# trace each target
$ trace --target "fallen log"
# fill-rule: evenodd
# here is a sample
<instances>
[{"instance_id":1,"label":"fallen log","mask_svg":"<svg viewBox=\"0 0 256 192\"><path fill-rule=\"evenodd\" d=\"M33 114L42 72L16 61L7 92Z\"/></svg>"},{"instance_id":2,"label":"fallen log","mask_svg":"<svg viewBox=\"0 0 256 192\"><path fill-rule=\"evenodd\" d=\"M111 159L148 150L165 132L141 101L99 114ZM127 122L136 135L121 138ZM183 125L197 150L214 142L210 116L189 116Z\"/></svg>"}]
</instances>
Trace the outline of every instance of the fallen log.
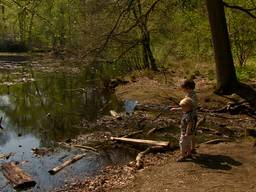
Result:
<instances>
[{"instance_id":1,"label":"fallen log","mask_svg":"<svg viewBox=\"0 0 256 192\"><path fill-rule=\"evenodd\" d=\"M36 183L32 178L31 176L26 173L19 167L13 162L9 162L11 163L6 163L2 165L3 174L11 183L14 188L19 190L28 188L32 187L36 185Z\"/></svg>"},{"instance_id":2,"label":"fallen log","mask_svg":"<svg viewBox=\"0 0 256 192\"><path fill-rule=\"evenodd\" d=\"M133 143L144 144L151 145L162 146L166 147L169 146L169 142L165 141L157 141L151 140L135 139L131 138L115 137L111 137L111 140L113 140L127 142Z\"/></svg>"},{"instance_id":3,"label":"fallen log","mask_svg":"<svg viewBox=\"0 0 256 192\"><path fill-rule=\"evenodd\" d=\"M232 140L230 139L212 139L214 140L210 140L203 143L204 144L217 144L223 142L232 142Z\"/></svg>"},{"instance_id":4,"label":"fallen log","mask_svg":"<svg viewBox=\"0 0 256 192\"><path fill-rule=\"evenodd\" d=\"M86 154L85 152L84 154L80 154L75 156L70 159L65 161L65 162L58 166L48 171L51 175L53 175L60 171L64 168L71 164L72 164L77 161L83 158Z\"/></svg>"}]
</instances>

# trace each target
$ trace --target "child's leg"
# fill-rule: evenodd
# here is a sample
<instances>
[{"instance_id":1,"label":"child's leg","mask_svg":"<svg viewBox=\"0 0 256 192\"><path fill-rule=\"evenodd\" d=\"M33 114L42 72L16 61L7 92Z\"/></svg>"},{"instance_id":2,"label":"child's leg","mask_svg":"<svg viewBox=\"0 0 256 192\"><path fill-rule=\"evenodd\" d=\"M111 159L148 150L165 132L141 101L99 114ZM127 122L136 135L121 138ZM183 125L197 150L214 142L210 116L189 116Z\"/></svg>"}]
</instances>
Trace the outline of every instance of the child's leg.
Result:
<instances>
[{"instance_id":1,"label":"child's leg","mask_svg":"<svg viewBox=\"0 0 256 192\"><path fill-rule=\"evenodd\" d=\"M192 135L187 137L187 141L186 152L187 156L190 156L192 152Z\"/></svg>"},{"instance_id":2,"label":"child's leg","mask_svg":"<svg viewBox=\"0 0 256 192\"><path fill-rule=\"evenodd\" d=\"M197 118L196 116L195 126L193 130L192 138L191 145L191 150L194 151L195 151L196 143L196 139L197 129L196 124L197 126Z\"/></svg>"},{"instance_id":3,"label":"child's leg","mask_svg":"<svg viewBox=\"0 0 256 192\"><path fill-rule=\"evenodd\" d=\"M184 136L182 135L181 135L179 143L180 149L181 157L185 157L186 155L187 149L185 143L186 145L186 141Z\"/></svg>"},{"instance_id":4,"label":"child's leg","mask_svg":"<svg viewBox=\"0 0 256 192\"><path fill-rule=\"evenodd\" d=\"M191 145L191 149L194 150L195 150L196 144L196 136L194 134L192 137Z\"/></svg>"}]
</instances>

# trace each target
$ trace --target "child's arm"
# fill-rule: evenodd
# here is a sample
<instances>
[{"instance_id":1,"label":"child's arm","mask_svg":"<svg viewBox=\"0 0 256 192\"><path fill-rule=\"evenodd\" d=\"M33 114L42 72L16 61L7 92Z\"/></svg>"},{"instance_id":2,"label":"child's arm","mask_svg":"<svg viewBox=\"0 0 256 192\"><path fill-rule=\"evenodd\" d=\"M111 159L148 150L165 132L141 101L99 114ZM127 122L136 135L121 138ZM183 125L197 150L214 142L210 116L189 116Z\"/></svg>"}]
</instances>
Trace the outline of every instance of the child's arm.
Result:
<instances>
[{"instance_id":1,"label":"child's arm","mask_svg":"<svg viewBox=\"0 0 256 192\"><path fill-rule=\"evenodd\" d=\"M185 136L188 136L192 134L193 122L188 122L187 128L186 131Z\"/></svg>"}]
</instances>

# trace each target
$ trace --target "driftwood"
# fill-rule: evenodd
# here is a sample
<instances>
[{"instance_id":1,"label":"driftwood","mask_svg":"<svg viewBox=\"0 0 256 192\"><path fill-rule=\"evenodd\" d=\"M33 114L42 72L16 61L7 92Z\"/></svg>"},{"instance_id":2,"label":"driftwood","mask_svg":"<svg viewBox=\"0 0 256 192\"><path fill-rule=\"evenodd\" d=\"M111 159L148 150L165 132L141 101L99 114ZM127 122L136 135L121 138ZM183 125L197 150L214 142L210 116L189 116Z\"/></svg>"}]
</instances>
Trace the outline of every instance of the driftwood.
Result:
<instances>
[{"instance_id":1,"label":"driftwood","mask_svg":"<svg viewBox=\"0 0 256 192\"><path fill-rule=\"evenodd\" d=\"M122 136L124 138L130 137L138 134L143 133L143 130L139 130L139 131L132 132L126 135Z\"/></svg>"},{"instance_id":2,"label":"driftwood","mask_svg":"<svg viewBox=\"0 0 256 192\"><path fill-rule=\"evenodd\" d=\"M170 110L171 108L172 107L168 106L164 108L156 115L156 117L152 120L155 121L156 120L162 115L166 112Z\"/></svg>"},{"instance_id":3,"label":"driftwood","mask_svg":"<svg viewBox=\"0 0 256 192\"><path fill-rule=\"evenodd\" d=\"M10 181L14 188L15 189L23 189L32 187L36 185L36 183L32 178L31 176L26 173L19 167L13 162L9 162L11 163L6 163L2 165L2 168L4 176Z\"/></svg>"},{"instance_id":4,"label":"driftwood","mask_svg":"<svg viewBox=\"0 0 256 192\"><path fill-rule=\"evenodd\" d=\"M69 148L78 148L84 150L90 150L96 153L97 153L97 149L94 148L89 146L81 145L76 145L78 144L75 145L69 144L65 142L58 142L58 144L64 147Z\"/></svg>"},{"instance_id":5,"label":"driftwood","mask_svg":"<svg viewBox=\"0 0 256 192\"><path fill-rule=\"evenodd\" d=\"M197 129L200 130L208 132L211 132L216 135L219 135L220 132L217 130L210 128L205 128L201 127L203 128Z\"/></svg>"},{"instance_id":6,"label":"driftwood","mask_svg":"<svg viewBox=\"0 0 256 192\"><path fill-rule=\"evenodd\" d=\"M72 164L77 161L83 158L86 154L86 153L78 155L77 155L68 160L65 161L65 162L58 166L48 171L49 173L53 175L60 171L64 168L71 164Z\"/></svg>"},{"instance_id":7,"label":"driftwood","mask_svg":"<svg viewBox=\"0 0 256 192\"><path fill-rule=\"evenodd\" d=\"M255 118L255 109L250 106L249 104L242 102L240 103L229 103L225 106L219 109L211 110L204 109L200 108L200 111L210 113L228 113L232 115L241 114L245 114L253 118Z\"/></svg>"},{"instance_id":8,"label":"driftwood","mask_svg":"<svg viewBox=\"0 0 256 192\"><path fill-rule=\"evenodd\" d=\"M149 135L156 131L158 131L162 129L165 129L167 127L161 127L159 128L154 128L150 129L146 135L148 136Z\"/></svg>"},{"instance_id":9,"label":"driftwood","mask_svg":"<svg viewBox=\"0 0 256 192\"><path fill-rule=\"evenodd\" d=\"M205 144L217 144L223 142L232 142L232 140L230 139L212 139L214 140L209 140L209 141L202 143Z\"/></svg>"},{"instance_id":10,"label":"driftwood","mask_svg":"<svg viewBox=\"0 0 256 192\"><path fill-rule=\"evenodd\" d=\"M137 169L141 169L143 166L142 157L146 154L150 152L151 148L152 147L148 147L147 149L139 153L138 154L136 158L136 167Z\"/></svg>"},{"instance_id":11,"label":"driftwood","mask_svg":"<svg viewBox=\"0 0 256 192\"><path fill-rule=\"evenodd\" d=\"M110 110L110 112L111 116L117 119L122 119L122 118L116 111L112 110Z\"/></svg>"},{"instance_id":12,"label":"driftwood","mask_svg":"<svg viewBox=\"0 0 256 192\"><path fill-rule=\"evenodd\" d=\"M153 145L166 147L169 146L169 142L165 141L157 141L151 140L135 139L131 138L115 137L111 137L111 140L121 141L126 142L133 143L142 144Z\"/></svg>"},{"instance_id":13,"label":"driftwood","mask_svg":"<svg viewBox=\"0 0 256 192\"><path fill-rule=\"evenodd\" d=\"M94 148L89 146L81 145L70 145L77 148L79 148L89 150L91 150L95 152L97 152L97 149Z\"/></svg>"},{"instance_id":14,"label":"driftwood","mask_svg":"<svg viewBox=\"0 0 256 192\"><path fill-rule=\"evenodd\" d=\"M161 146L151 146L153 147L149 147L145 150L139 153L138 154L136 158L136 168L139 169L143 168L143 157L147 154L151 152L159 151L160 150L165 149L165 147Z\"/></svg>"}]
</instances>

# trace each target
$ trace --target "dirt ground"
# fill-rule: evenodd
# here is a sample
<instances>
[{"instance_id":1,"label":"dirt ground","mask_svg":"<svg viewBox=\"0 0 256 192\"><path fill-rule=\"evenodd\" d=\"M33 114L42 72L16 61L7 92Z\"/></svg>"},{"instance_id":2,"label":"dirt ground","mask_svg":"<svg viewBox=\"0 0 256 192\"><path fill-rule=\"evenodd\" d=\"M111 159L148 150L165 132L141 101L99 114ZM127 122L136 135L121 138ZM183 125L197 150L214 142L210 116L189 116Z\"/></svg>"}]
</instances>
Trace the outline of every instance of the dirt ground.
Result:
<instances>
[{"instance_id":1,"label":"dirt ground","mask_svg":"<svg viewBox=\"0 0 256 192\"><path fill-rule=\"evenodd\" d=\"M130 192L162 192L166 191L175 192L246 192L252 192L256 191L256 163L255 165L256 157L256 149L252 147L252 143L248 142L236 142L234 143L222 143L215 145L209 145L205 144L201 145L196 156L191 161L179 163L175 162L176 154L171 157L161 166L154 166L141 171L137 174L133 183L124 188L115 191Z\"/></svg>"}]
</instances>

